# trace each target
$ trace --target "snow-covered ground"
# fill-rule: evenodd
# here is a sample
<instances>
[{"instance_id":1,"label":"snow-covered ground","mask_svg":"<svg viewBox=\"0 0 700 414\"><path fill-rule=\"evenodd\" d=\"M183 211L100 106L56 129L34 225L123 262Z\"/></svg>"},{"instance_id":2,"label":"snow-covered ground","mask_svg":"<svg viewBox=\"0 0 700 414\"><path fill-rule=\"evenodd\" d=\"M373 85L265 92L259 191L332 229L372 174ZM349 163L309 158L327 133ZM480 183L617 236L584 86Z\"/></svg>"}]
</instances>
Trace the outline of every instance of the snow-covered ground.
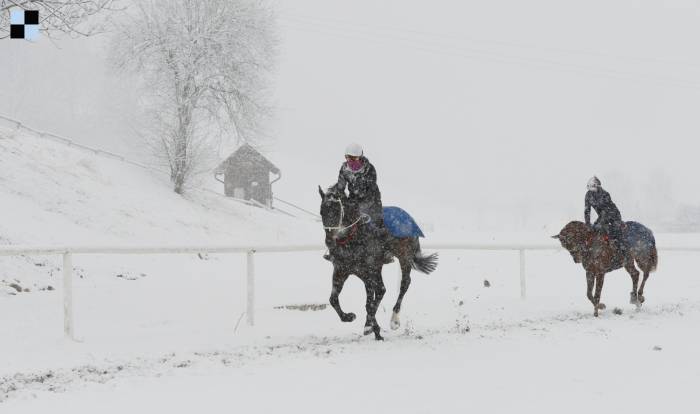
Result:
<instances>
[{"instance_id":1,"label":"snow-covered ground","mask_svg":"<svg viewBox=\"0 0 700 414\"><path fill-rule=\"evenodd\" d=\"M671 412L695 412L694 392L700 379L700 368L695 349L696 327L700 320L697 304L660 307L637 314L593 319L570 311L558 319L525 320L514 324L474 325L470 333L411 332L397 335L382 343L351 335L327 338L309 338L282 346L227 348L205 353L170 355L159 361L137 361L120 372L112 362L105 368L93 365L53 372L53 376L24 390L5 404L8 413L58 412L86 412L123 413L128 412L209 413L332 412L336 413L377 412L433 413L454 412L632 412L646 413Z\"/></svg>"},{"instance_id":2,"label":"snow-covered ground","mask_svg":"<svg viewBox=\"0 0 700 414\"><path fill-rule=\"evenodd\" d=\"M60 262L58 257L0 257L0 412L193 412L358 412L461 412L469 409L490 412L514 411L573 412L632 410L638 412L691 411L692 392L700 379L700 366L694 348L700 314L700 281L694 274L695 254L661 252L659 269L647 283L645 307L638 313L628 302L631 280L622 270L608 275L602 297L609 309L596 320L585 296L584 274L565 252L529 252L527 258L527 300L521 300L517 252L441 252L438 270L430 276L415 273L403 307L401 329L386 332L383 344L360 335L364 318L364 289L357 279L349 279L340 304L360 317L344 325L326 304L330 291L330 265L320 258L320 252L256 254L257 321L253 329L244 323L245 258L240 255L128 256L79 255L74 258L76 343L63 339ZM3 204L0 238L3 244L166 244L321 243L321 226L312 220L295 219L243 205L209 192L192 191L184 198L170 192L166 176L22 132L0 124L0 194ZM548 234L483 236L431 233L428 240L547 241ZM397 290L396 264L385 267L386 296L377 316L386 331ZM658 235L660 245L700 242L700 236Z\"/></svg>"}]
</instances>

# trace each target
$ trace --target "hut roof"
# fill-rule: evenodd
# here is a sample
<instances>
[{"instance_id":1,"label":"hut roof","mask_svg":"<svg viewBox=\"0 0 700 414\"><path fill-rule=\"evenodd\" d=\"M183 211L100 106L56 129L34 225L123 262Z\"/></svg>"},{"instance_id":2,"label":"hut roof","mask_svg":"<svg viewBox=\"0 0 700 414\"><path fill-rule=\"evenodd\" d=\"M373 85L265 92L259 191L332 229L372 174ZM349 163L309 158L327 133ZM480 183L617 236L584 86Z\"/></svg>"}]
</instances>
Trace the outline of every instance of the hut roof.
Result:
<instances>
[{"instance_id":1,"label":"hut roof","mask_svg":"<svg viewBox=\"0 0 700 414\"><path fill-rule=\"evenodd\" d=\"M251 146L248 144L244 144L222 162L219 165L215 170L217 174L225 172L230 166L237 167L260 166L265 168L275 174L279 174L279 169L271 162Z\"/></svg>"}]
</instances>

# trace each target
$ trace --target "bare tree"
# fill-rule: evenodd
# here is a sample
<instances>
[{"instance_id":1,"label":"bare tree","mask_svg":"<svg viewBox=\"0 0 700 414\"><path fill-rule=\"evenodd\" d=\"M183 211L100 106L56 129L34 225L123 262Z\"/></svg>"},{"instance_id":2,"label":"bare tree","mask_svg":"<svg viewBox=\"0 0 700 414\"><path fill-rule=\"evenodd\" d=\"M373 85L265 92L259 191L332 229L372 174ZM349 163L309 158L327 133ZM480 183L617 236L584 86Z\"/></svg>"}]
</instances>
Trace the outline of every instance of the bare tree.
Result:
<instances>
[{"instance_id":1,"label":"bare tree","mask_svg":"<svg viewBox=\"0 0 700 414\"><path fill-rule=\"evenodd\" d=\"M255 141L267 113L266 96L267 79L271 70L275 46L272 9L265 3L252 0L142 0L130 14L128 23L121 25L117 31L113 49L113 60L118 68L138 75L143 81L142 102L150 120L149 141L157 151L156 155L165 160L170 170L175 192L181 193L186 182L202 163L203 158L214 154L213 139L218 131L237 141Z\"/></svg>"},{"instance_id":2,"label":"bare tree","mask_svg":"<svg viewBox=\"0 0 700 414\"><path fill-rule=\"evenodd\" d=\"M104 11L111 11L116 10L115 6L116 0L0 0L0 40L9 37L10 19L11 11L15 9L39 11L39 30L51 37L56 33L60 33L72 35L88 36L102 30L102 26L97 23L87 27L80 26L92 17Z\"/></svg>"}]
</instances>

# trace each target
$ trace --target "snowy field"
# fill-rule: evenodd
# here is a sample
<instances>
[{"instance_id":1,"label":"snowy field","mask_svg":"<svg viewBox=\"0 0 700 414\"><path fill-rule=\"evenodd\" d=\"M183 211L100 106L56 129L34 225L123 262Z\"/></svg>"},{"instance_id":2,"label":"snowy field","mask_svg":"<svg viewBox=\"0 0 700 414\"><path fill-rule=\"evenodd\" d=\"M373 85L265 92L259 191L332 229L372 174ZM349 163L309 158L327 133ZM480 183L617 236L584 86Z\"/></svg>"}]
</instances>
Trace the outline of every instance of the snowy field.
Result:
<instances>
[{"instance_id":1,"label":"snowy field","mask_svg":"<svg viewBox=\"0 0 700 414\"><path fill-rule=\"evenodd\" d=\"M349 335L322 339L315 337L281 346L227 348L209 352L168 355L160 360L137 360L128 365L90 365L54 372L52 377L16 395L4 404L7 413L53 412L206 412L213 413L236 412L398 412L421 413L480 411L485 412L590 412L594 410L605 412L694 412L694 396L700 373L694 343L695 327L699 321L697 305L687 304L653 307L642 314L614 318L607 315L598 320L572 312L555 319L533 320L487 326L474 325L470 334L426 332L392 336L383 344Z\"/></svg>"},{"instance_id":2,"label":"snowy field","mask_svg":"<svg viewBox=\"0 0 700 414\"><path fill-rule=\"evenodd\" d=\"M515 257L475 255L443 255L441 266L431 277L417 275L404 304L402 328L387 332L383 344L361 335L364 294L358 281L351 280L340 300L345 309L361 316L353 323L341 325L331 308L315 311L274 309L282 305L325 303L329 288L329 271L314 254L261 261L257 327L235 326L243 309L241 272L242 264L231 260L164 260L141 279L132 281L101 275L77 282L78 343L61 340L60 291L3 298L1 312L7 338L3 340L1 387L7 412L141 412L154 409L164 412L228 412L239 409L249 412L318 412L395 411L426 413L475 409L493 412L524 410L584 412L604 406L606 413L633 407L636 412L657 412L673 404L676 412L687 412L700 377L695 342L700 315L699 281L686 271L693 259L684 255L664 255L664 267L648 282L647 303L639 313L628 304L629 278L619 271L608 276L603 298L610 309L596 320L584 295L583 274L561 254L543 254L531 263L530 296L524 301L519 298ZM387 330L393 294L387 294L378 318ZM485 277L492 283L488 289L482 285ZM385 278L390 282L393 273L390 267ZM612 312L614 306L622 310L621 316Z\"/></svg>"},{"instance_id":3,"label":"snowy field","mask_svg":"<svg viewBox=\"0 0 700 414\"><path fill-rule=\"evenodd\" d=\"M245 256L232 254L131 256L125 255L78 255L74 256L76 343L63 339L61 263L59 257L0 257L0 323L4 331L0 345L0 413L184 412L392 412L423 413L481 411L589 412L593 410L655 412L673 407L673 412L690 412L692 392L700 381L700 367L694 347L700 315L700 282L693 272L697 254L660 251L659 271L651 276L645 292L647 302L639 313L629 304L630 278L620 270L607 276L602 298L609 308L597 320L585 295L584 273L564 251L527 252L527 299L520 299L518 252L443 251L437 271L429 276L416 273L402 309L402 327L389 331L390 312L397 294L397 264L385 266L386 295L377 315L387 338L382 344L360 334L364 320L364 290L358 279L350 279L340 299L344 310L358 314L357 320L343 325L328 305L331 265L320 258L321 252L256 254L256 327L245 325ZM2 244L164 244L321 243L322 232L317 221L291 218L242 205L208 192L192 192L184 199L171 193L161 175L0 125L0 154L8 172L0 177L5 218L0 226ZM548 234L493 235L445 234L430 233L426 242L456 241L548 242ZM700 243L700 235L657 235L660 247Z\"/></svg>"}]
</instances>

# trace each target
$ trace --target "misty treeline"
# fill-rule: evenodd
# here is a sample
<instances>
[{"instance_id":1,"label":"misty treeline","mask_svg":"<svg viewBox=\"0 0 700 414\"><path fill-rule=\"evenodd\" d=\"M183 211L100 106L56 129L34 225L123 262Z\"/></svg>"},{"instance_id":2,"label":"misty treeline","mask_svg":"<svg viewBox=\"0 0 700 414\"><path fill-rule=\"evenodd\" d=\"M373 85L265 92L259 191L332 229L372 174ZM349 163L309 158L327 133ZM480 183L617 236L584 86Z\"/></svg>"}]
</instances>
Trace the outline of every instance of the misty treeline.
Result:
<instances>
[{"instance_id":1,"label":"misty treeline","mask_svg":"<svg viewBox=\"0 0 700 414\"><path fill-rule=\"evenodd\" d=\"M208 166L208 162L218 156L217 146L225 139L236 145L242 142L254 143L260 136L269 115L268 96L268 79L273 65L276 41L272 8L267 3L253 0L145 0L133 3L127 12L128 18L121 19L115 28L111 60L114 66L124 73L133 75L140 81L134 87L139 88L140 102L148 127L139 132L157 157L169 168L175 192L181 193L190 178Z\"/></svg>"},{"instance_id":2,"label":"misty treeline","mask_svg":"<svg viewBox=\"0 0 700 414\"><path fill-rule=\"evenodd\" d=\"M4 39L9 37L11 10L39 10L39 29L42 34L52 37L56 34L87 36L104 31L109 19L92 19L98 15L104 15L111 11L119 10L115 0L0 0L0 39Z\"/></svg>"}]
</instances>

